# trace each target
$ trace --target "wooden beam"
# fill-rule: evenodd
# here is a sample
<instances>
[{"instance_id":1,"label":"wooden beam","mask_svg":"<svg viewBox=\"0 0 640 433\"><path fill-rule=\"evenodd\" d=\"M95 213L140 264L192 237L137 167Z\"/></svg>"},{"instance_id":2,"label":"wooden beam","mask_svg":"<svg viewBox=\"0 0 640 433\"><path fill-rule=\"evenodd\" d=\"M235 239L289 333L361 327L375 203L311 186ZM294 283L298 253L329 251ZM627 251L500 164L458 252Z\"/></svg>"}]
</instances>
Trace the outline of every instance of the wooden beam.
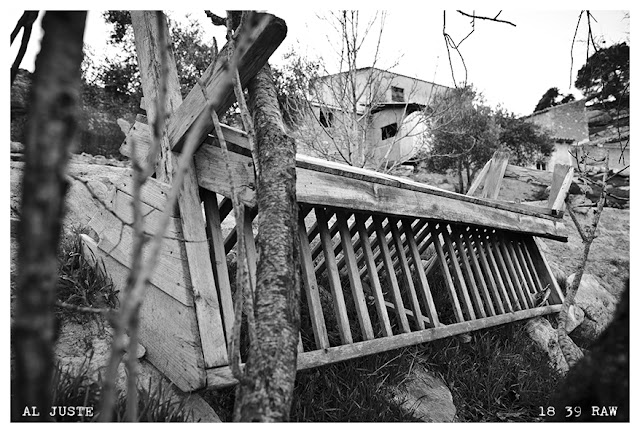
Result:
<instances>
[{"instance_id":1,"label":"wooden beam","mask_svg":"<svg viewBox=\"0 0 640 433\"><path fill-rule=\"evenodd\" d=\"M485 179L481 196L487 198L497 199L508 161L508 152L502 151L497 151L491 159L491 165Z\"/></svg>"},{"instance_id":2,"label":"wooden beam","mask_svg":"<svg viewBox=\"0 0 640 433\"><path fill-rule=\"evenodd\" d=\"M569 191L573 178L574 169L571 165L557 164L554 166L553 179L548 200L548 207L557 212L563 212L565 205L565 199Z\"/></svg>"},{"instance_id":3,"label":"wooden beam","mask_svg":"<svg viewBox=\"0 0 640 433\"><path fill-rule=\"evenodd\" d=\"M327 349L307 352L298 356L297 370L303 370L373 354L454 336L490 327L550 314L559 313L561 305L548 306L510 313L459 323L388 337L377 338L373 340L359 342L345 346L332 347ZM207 370L207 387L213 389L227 387L237 383L228 367Z\"/></svg>"},{"instance_id":4,"label":"wooden beam","mask_svg":"<svg viewBox=\"0 0 640 433\"><path fill-rule=\"evenodd\" d=\"M488 172L491 166L492 160L489 160L483 167L476 177L472 184L467 191L466 195L470 196L474 196L479 186L483 184L486 178Z\"/></svg>"},{"instance_id":5,"label":"wooden beam","mask_svg":"<svg viewBox=\"0 0 640 433\"><path fill-rule=\"evenodd\" d=\"M448 267L447 262L442 245L439 238L439 231L446 231L446 227L437 229L431 223L429 229L430 229L437 256L441 265L445 280L445 284L451 301L452 306L457 322L464 322L464 318L456 292L454 283Z\"/></svg>"},{"instance_id":6,"label":"wooden beam","mask_svg":"<svg viewBox=\"0 0 640 433\"><path fill-rule=\"evenodd\" d=\"M479 261L480 252L476 249L474 250L471 237L472 233L462 230L461 235L466 246L472 267L477 280L480 286L480 292L489 311L489 315L492 316L496 314L493 302L489 293L488 287L484 277L482 271ZM503 309L500 313L504 313ZM495 287L495 282L493 282L493 283Z\"/></svg>"},{"instance_id":7,"label":"wooden beam","mask_svg":"<svg viewBox=\"0 0 640 433\"><path fill-rule=\"evenodd\" d=\"M457 248L459 260L467 282L471 290L471 297L479 316L483 318L487 316L474 276L469 259L465 251L465 247L462 242L461 233L456 228L452 227L453 230L451 235Z\"/></svg>"},{"instance_id":8,"label":"wooden beam","mask_svg":"<svg viewBox=\"0 0 640 433\"><path fill-rule=\"evenodd\" d=\"M486 234L478 229L475 232L475 242L477 250L480 252L480 262L484 269L486 275L490 281L491 285L499 312L513 312L514 310L508 295L507 292L506 286L502 278L495 258L487 240Z\"/></svg>"},{"instance_id":9,"label":"wooden beam","mask_svg":"<svg viewBox=\"0 0 640 433\"><path fill-rule=\"evenodd\" d=\"M459 285L458 285L462 299L464 308L467 313L468 320L476 320L476 315L470 299L468 289L457 258L453 246L449 233L446 226L442 226L441 231L450 260L455 275Z\"/></svg>"}]
</instances>

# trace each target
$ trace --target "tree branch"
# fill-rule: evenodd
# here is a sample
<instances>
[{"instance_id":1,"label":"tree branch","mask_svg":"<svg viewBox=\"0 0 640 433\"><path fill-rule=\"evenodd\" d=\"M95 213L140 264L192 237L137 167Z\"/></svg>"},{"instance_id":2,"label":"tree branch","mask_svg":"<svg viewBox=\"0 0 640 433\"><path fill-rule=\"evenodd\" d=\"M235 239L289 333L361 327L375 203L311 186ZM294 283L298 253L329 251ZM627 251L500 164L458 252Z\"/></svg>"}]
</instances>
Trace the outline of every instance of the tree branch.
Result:
<instances>
[{"instance_id":1,"label":"tree branch","mask_svg":"<svg viewBox=\"0 0 640 433\"><path fill-rule=\"evenodd\" d=\"M516 27L516 24L513 23L509 21L498 19L498 17L501 13L503 11L501 11L494 17L487 17L483 16L475 15L475 12L471 15L460 10L457 10L457 12L464 16L472 18L473 20L477 19L490 21L507 24Z\"/></svg>"}]
</instances>

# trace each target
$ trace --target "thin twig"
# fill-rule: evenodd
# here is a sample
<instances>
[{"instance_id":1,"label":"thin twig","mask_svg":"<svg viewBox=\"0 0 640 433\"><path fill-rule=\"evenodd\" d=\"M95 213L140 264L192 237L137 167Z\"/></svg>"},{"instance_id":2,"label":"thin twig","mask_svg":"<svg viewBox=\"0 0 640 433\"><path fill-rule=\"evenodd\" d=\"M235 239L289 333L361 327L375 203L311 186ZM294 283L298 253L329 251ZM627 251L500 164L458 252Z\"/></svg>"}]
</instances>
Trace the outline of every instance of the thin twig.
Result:
<instances>
[{"instance_id":1,"label":"thin twig","mask_svg":"<svg viewBox=\"0 0 640 433\"><path fill-rule=\"evenodd\" d=\"M79 306L61 301L57 300L55 303L56 306L69 310L80 313L91 314L110 315L116 313L116 310L108 308L101 308L91 307Z\"/></svg>"},{"instance_id":2,"label":"thin twig","mask_svg":"<svg viewBox=\"0 0 640 433\"><path fill-rule=\"evenodd\" d=\"M38 15L38 11L25 11L14 31L17 37L17 34L18 25L22 24L23 29L23 34L18 52L11 68L11 83L12 85L18 72L19 67L23 59L27 49L31 34L33 25ZM12 32L12 42L15 37Z\"/></svg>"},{"instance_id":3,"label":"thin twig","mask_svg":"<svg viewBox=\"0 0 640 433\"><path fill-rule=\"evenodd\" d=\"M504 20L498 19L498 17L501 13L503 11L501 11L494 17L488 17L475 15L475 12L471 15L460 10L457 10L457 12L464 16L466 16L475 19L486 20L510 25L514 27L517 25L512 22Z\"/></svg>"}]
</instances>

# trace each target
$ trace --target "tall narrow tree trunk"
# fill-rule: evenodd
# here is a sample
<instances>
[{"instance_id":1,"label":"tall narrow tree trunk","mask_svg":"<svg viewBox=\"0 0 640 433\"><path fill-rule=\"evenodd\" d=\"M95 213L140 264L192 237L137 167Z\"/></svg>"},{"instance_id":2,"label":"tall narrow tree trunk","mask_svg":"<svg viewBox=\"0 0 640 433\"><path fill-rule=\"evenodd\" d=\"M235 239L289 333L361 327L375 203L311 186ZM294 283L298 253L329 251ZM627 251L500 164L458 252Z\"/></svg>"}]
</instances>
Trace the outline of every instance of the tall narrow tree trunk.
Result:
<instances>
[{"instance_id":1,"label":"tall narrow tree trunk","mask_svg":"<svg viewBox=\"0 0 640 433\"><path fill-rule=\"evenodd\" d=\"M285 134L271 70L267 63L249 84L249 106L253 117L260 171L257 181L257 191L259 214L257 281L254 307L256 331L256 341L251 341L245 372L246 380L239 385L234 418L238 421L286 421L289 417L296 371L297 346L299 331L299 278L296 246L297 206L295 191L296 174L295 169L295 141Z\"/></svg>"},{"instance_id":2,"label":"tall narrow tree trunk","mask_svg":"<svg viewBox=\"0 0 640 433\"><path fill-rule=\"evenodd\" d=\"M462 167L462 160L460 156L458 159L457 169L459 184L459 192L460 194L464 194L464 185Z\"/></svg>"},{"instance_id":3,"label":"tall narrow tree trunk","mask_svg":"<svg viewBox=\"0 0 640 433\"><path fill-rule=\"evenodd\" d=\"M42 421L48 419L51 403L50 385L53 368L53 347L55 340L55 330L53 309L58 272L57 251L63 215L65 193L68 185L65 176L69 148L75 136L80 94L80 67L83 56L83 40L86 12L47 12L42 23L44 35L37 60L32 95L33 100L26 138L21 217L18 232L19 243L17 293L15 315L12 332L12 340L15 357L15 376L12 415L14 420ZM36 409L40 417L22 417L26 407Z\"/></svg>"}]
</instances>

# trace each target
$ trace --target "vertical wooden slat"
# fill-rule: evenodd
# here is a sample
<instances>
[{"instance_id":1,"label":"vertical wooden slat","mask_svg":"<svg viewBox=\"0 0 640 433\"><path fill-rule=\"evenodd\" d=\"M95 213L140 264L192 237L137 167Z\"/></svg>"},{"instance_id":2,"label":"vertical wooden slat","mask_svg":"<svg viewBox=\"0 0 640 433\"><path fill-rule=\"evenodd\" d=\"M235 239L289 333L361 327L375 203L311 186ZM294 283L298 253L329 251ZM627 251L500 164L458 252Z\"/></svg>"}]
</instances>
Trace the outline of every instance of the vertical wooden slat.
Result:
<instances>
[{"instance_id":1,"label":"vertical wooden slat","mask_svg":"<svg viewBox=\"0 0 640 433\"><path fill-rule=\"evenodd\" d=\"M533 296L538 290L537 288L526 259L522 250L522 247L519 239L513 238L512 240L513 246L519 262L524 273L530 290L529 297L531 301L531 305L535 307L535 302Z\"/></svg>"},{"instance_id":2,"label":"vertical wooden slat","mask_svg":"<svg viewBox=\"0 0 640 433\"><path fill-rule=\"evenodd\" d=\"M559 287L548 262L546 258L542 252L539 244L540 240L535 237L526 237L526 243L530 252L531 256L539 275L551 288L550 303L559 304L563 303L564 297Z\"/></svg>"},{"instance_id":3,"label":"vertical wooden slat","mask_svg":"<svg viewBox=\"0 0 640 433\"><path fill-rule=\"evenodd\" d=\"M457 281L458 281L465 309L470 320L475 320L476 316L471 302L466 284L459 264L447 228L444 225L441 232L450 257L450 262L453 268Z\"/></svg>"},{"instance_id":4,"label":"vertical wooden slat","mask_svg":"<svg viewBox=\"0 0 640 433\"><path fill-rule=\"evenodd\" d=\"M416 291L410 271L408 262L402 242L400 233L397 226L397 219L390 217L389 216L388 221L391 227L392 238L394 239L396 252L397 250L399 265L401 269L405 284L409 291L409 297L413 310L415 322L419 329L425 329L423 318Z\"/></svg>"},{"instance_id":5,"label":"vertical wooden slat","mask_svg":"<svg viewBox=\"0 0 640 433\"><path fill-rule=\"evenodd\" d=\"M304 221L304 217L300 216L298 225L299 233L301 272L310 315L311 322L317 350L329 347L328 337L319 294L317 282L314 270L310 247L306 229Z\"/></svg>"},{"instance_id":6,"label":"vertical wooden slat","mask_svg":"<svg viewBox=\"0 0 640 433\"><path fill-rule=\"evenodd\" d=\"M565 205L564 202L571 185L573 178L573 166L562 164L555 164L547 205L547 207L557 212L563 211Z\"/></svg>"},{"instance_id":7,"label":"vertical wooden slat","mask_svg":"<svg viewBox=\"0 0 640 433\"><path fill-rule=\"evenodd\" d=\"M538 275L538 273L533 262L526 243L524 238L521 238L521 246L527 265L528 269L529 268L537 288L537 292L545 292L545 287L542 283Z\"/></svg>"},{"instance_id":8,"label":"vertical wooden slat","mask_svg":"<svg viewBox=\"0 0 640 433\"><path fill-rule=\"evenodd\" d=\"M252 286L252 290L255 290L257 282L257 255L252 225L253 218L248 207L245 207L244 217L245 216L244 224L245 246L249 275Z\"/></svg>"},{"instance_id":9,"label":"vertical wooden slat","mask_svg":"<svg viewBox=\"0 0 640 433\"><path fill-rule=\"evenodd\" d=\"M518 278L523 294L527 307L532 308L534 305L534 301L531 293L533 289L529 287L530 283L526 277L516 252L511 238L506 236L504 234L500 237L503 242L509 255L510 256Z\"/></svg>"},{"instance_id":10,"label":"vertical wooden slat","mask_svg":"<svg viewBox=\"0 0 640 433\"><path fill-rule=\"evenodd\" d=\"M484 300L490 316L496 315L496 313L493 302L490 296L487 285L478 261L478 257L480 252L475 250L471 241L471 233L462 230L461 235L465 245L466 245L473 271L475 273L476 279L480 286L480 292Z\"/></svg>"},{"instance_id":11,"label":"vertical wooden slat","mask_svg":"<svg viewBox=\"0 0 640 433\"><path fill-rule=\"evenodd\" d=\"M482 300L479 293L478 289L469 260L465 251L465 247L462 242L460 230L453 229L451 236L454 238L457 248L461 263L461 267L471 290L471 296L477 311L481 318L487 317ZM472 255L471 251L469 254Z\"/></svg>"},{"instance_id":12,"label":"vertical wooden slat","mask_svg":"<svg viewBox=\"0 0 640 433\"><path fill-rule=\"evenodd\" d=\"M358 231L362 249L365 266L368 272L369 279L375 302L376 309L381 326L382 332L384 336L393 336L392 331L379 278L376 265L370 243L369 238L365 224L366 217L361 214L355 214L355 223Z\"/></svg>"},{"instance_id":13,"label":"vertical wooden slat","mask_svg":"<svg viewBox=\"0 0 640 433\"><path fill-rule=\"evenodd\" d=\"M499 310L502 310L502 306L506 307L503 312L515 312L507 292L507 289L499 269L495 258L487 240L486 234L478 230L476 233L476 244L481 254L481 259L485 260L480 262L489 266L485 270L487 276L491 279L495 279L494 283L498 283L495 287L499 288L499 292L494 291L494 293L497 297L496 299L500 306Z\"/></svg>"},{"instance_id":14,"label":"vertical wooden slat","mask_svg":"<svg viewBox=\"0 0 640 433\"><path fill-rule=\"evenodd\" d=\"M467 191L466 195L473 196L480 185L484 183L486 176L492 164L492 160L489 160L484 166L480 172L476 177L471 186Z\"/></svg>"},{"instance_id":15,"label":"vertical wooden slat","mask_svg":"<svg viewBox=\"0 0 640 433\"><path fill-rule=\"evenodd\" d=\"M373 339L374 335L367 307L363 289L358 270L356 260L355 253L353 249L352 240L348 225L347 216L341 211L336 211L336 217L341 239L350 286L363 339L368 340Z\"/></svg>"},{"instance_id":16,"label":"vertical wooden slat","mask_svg":"<svg viewBox=\"0 0 640 433\"><path fill-rule=\"evenodd\" d=\"M508 152L502 151L496 151L491 160L491 165L485 179L483 189L481 196L486 198L495 199L498 197L501 185L508 162Z\"/></svg>"},{"instance_id":17,"label":"vertical wooden slat","mask_svg":"<svg viewBox=\"0 0 640 433\"><path fill-rule=\"evenodd\" d=\"M230 198L224 197L219 206L220 221L222 222L229 214L232 210L233 208L232 204L232 200Z\"/></svg>"},{"instance_id":18,"label":"vertical wooden slat","mask_svg":"<svg viewBox=\"0 0 640 433\"><path fill-rule=\"evenodd\" d=\"M424 303L426 313L430 321L430 327L436 327L440 325L435 305L427 279L421 261L420 256L412 228L409 220L403 219L402 222L402 227L408 244L410 255L412 256L414 265L418 278L418 290Z\"/></svg>"},{"instance_id":19,"label":"vertical wooden slat","mask_svg":"<svg viewBox=\"0 0 640 433\"><path fill-rule=\"evenodd\" d=\"M456 292L452 277L449 270L442 246L438 237L438 233L433 224L429 224L433 241L439 261L441 265L445 279L447 290L451 300L452 306L457 322L463 322L464 319L460 305ZM445 232L447 228L440 228Z\"/></svg>"},{"instance_id":20,"label":"vertical wooden slat","mask_svg":"<svg viewBox=\"0 0 640 433\"><path fill-rule=\"evenodd\" d=\"M228 345L230 340L234 321L234 314L232 294L222 233L221 226L221 218L216 193L202 189L201 194L204 204L204 209L207 222L207 234L210 240L210 251L211 259L215 267L215 274L220 302L222 309L226 336Z\"/></svg>"},{"instance_id":21,"label":"vertical wooden slat","mask_svg":"<svg viewBox=\"0 0 640 433\"><path fill-rule=\"evenodd\" d=\"M333 250L333 246L327 223L327 217L324 208L319 206L315 208L315 212L318 223L320 238L327 266L327 275L332 293L334 309L340 337L343 344L348 344L353 342L345 303L339 276L336 259Z\"/></svg>"},{"instance_id":22,"label":"vertical wooden slat","mask_svg":"<svg viewBox=\"0 0 640 433\"><path fill-rule=\"evenodd\" d=\"M508 246L508 241L499 232L495 232L492 236L492 241L496 248L499 248L506 265L514 287L516 291L516 296L523 310L529 307L529 303L523 289L523 278L518 273L512 257L511 252Z\"/></svg>"},{"instance_id":23,"label":"vertical wooden slat","mask_svg":"<svg viewBox=\"0 0 640 433\"><path fill-rule=\"evenodd\" d=\"M503 279L507 284L507 291L513 304L518 310L522 310L523 308L518 298L514 284L512 280L512 277L509 271L501 250L499 246L496 242L492 232L488 232L487 245L490 246L489 251L492 251L497 263L500 272L501 272Z\"/></svg>"},{"instance_id":24,"label":"vertical wooden slat","mask_svg":"<svg viewBox=\"0 0 640 433\"><path fill-rule=\"evenodd\" d=\"M404 304L400 293L399 286L388 247L382 223L382 217L375 215L373 217L373 224L377 237L381 253L382 260L391 288L394 304L396 308L396 313L402 333L406 333L410 332L407 316L405 312Z\"/></svg>"}]
</instances>

